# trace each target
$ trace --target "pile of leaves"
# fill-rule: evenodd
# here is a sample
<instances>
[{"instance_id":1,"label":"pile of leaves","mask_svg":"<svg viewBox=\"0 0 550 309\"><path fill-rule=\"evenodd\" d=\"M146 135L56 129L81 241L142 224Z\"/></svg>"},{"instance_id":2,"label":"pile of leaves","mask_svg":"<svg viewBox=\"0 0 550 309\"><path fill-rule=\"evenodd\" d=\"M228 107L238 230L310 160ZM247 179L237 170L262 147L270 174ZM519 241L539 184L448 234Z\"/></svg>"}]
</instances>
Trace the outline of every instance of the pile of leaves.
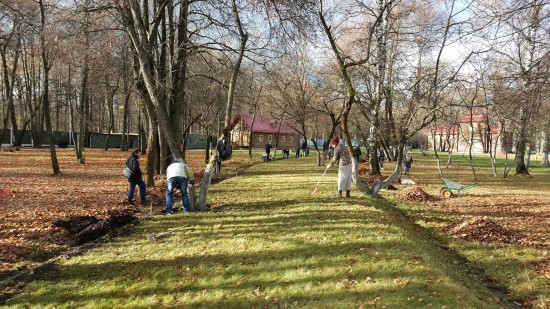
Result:
<instances>
[{"instance_id":1,"label":"pile of leaves","mask_svg":"<svg viewBox=\"0 0 550 309\"><path fill-rule=\"evenodd\" d=\"M510 244L516 244L525 237L525 236L511 230L506 229L494 221L486 217L480 218L476 217L464 220L460 220L450 225L445 229L450 236L470 241L477 241L487 243Z\"/></svg>"},{"instance_id":2,"label":"pile of leaves","mask_svg":"<svg viewBox=\"0 0 550 309\"><path fill-rule=\"evenodd\" d=\"M429 194L422 189L421 187L415 186L416 187L412 187L406 188L396 193L396 197L403 200L418 202L427 202L438 201L440 198Z\"/></svg>"},{"instance_id":3,"label":"pile of leaves","mask_svg":"<svg viewBox=\"0 0 550 309\"><path fill-rule=\"evenodd\" d=\"M533 264L533 266L534 270L544 276L545 278L550 279L550 257L548 257L538 262Z\"/></svg>"},{"instance_id":4,"label":"pile of leaves","mask_svg":"<svg viewBox=\"0 0 550 309\"><path fill-rule=\"evenodd\" d=\"M358 175L368 175L370 171L370 164L369 162L365 160L366 161L359 162L358 167Z\"/></svg>"}]
</instances>

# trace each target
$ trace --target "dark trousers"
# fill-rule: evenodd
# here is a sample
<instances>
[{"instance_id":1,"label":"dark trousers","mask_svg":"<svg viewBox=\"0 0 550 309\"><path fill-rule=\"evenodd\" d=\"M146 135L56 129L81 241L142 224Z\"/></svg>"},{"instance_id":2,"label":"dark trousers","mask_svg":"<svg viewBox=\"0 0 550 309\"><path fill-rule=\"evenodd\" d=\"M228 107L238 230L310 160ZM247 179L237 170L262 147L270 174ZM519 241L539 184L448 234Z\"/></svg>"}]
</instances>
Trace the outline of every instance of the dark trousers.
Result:
<instances>
[{"instance_id":1,"label":"dark trousers","mask_svg":"<svg viewBox=\"0 0 550 309\"><path fill-rule=\"evenodd\" d=\"M128 198L128 202L132 202L135 190L135 186L138 185L140 192L141 201L144 201L146 198L146 186L142 178L138 178L140 179L130 179L128 180L130 188L129 187Z\"/></svg>"}]
</instances>

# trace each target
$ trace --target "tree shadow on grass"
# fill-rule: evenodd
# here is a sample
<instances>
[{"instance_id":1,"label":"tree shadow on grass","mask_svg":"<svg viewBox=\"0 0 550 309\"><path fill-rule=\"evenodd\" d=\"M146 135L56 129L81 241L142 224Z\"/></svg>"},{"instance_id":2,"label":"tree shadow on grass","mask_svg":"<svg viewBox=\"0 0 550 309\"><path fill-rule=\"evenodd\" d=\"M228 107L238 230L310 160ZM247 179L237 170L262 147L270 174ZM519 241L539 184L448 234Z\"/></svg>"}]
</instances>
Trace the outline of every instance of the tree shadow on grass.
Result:
<instances>
[{"instance_id":1,"label":"tree shadow on grass","mask_svg":"<svg viewBox=\"0 0 550 309\"><path fill-rule=\"evenodd\" d=\"M433 246L425 238L434 240L433 236L404 218L387 203L375 204L373 210L363 210L353 205L362 217L351 216L347 207L334 208L334 200L317 199L308 202L320 208L300 210L305 201L289 200L286 207L277 202L258 203L253 210L246 204L235 205L240 211L234 220L225 216L213 217L216 213L202 213L151 218L146 226L136 225L133 235L142 235L141 245L136 239L122 238L115 239L111 246L115 248L145 248L149 246L161 246L147 249L157 253L167 249L165 243L175 243L172 250L181 250L181 256L162 259L155 258L129 262L127 257L121 256L119 261L96 262L76 261L71 265L62 265L56 273L51 272L29 287L31 293L24 294L9 304L20 302L40 307L56 306L84 306L90 303L115 305L136 301L143 306L156 297L172 297L175 306L210 308L246 308L270 305L277 297L279 304L291 305L297 302L301 306L353 303L358 305L366 297L392 299L398 287L401 298L430 290L455 289L471 289L463 286L464 281L455 269L447 271L446 264L457 260L456 253L445 249L436 261L415 251L417 246ZM221 242L233 240L245 236L252 245L254 240L284 244L284 249L264 248L231 253L208 250L209 240ZM450 278L447 284L408 281L402 286L375 284L379 282L395 282L401 278L425 278ZM178 239L204 239L205 251L192 255L185 250L185 241L178 243ZM343 243L327 243L321 236L328 234L329 242L331 233L351 236ZM358 227L366 234L389 236L368 240L355 237ZM147 240L144 234L154 232L161 233L172 231L153 243ZM425 268L405 267L406 262L415 260L425 264ZM313 239L299 235L305 231L314 234ZM395 240L386 239L394 234L406 236ZM450 304L452 300L441 300L443 304ZM404 267L387 267L393 263ZM205 290L213 296L203 297Z\"/></svg>"},{"instance_id":2,"label":"tree shadow on grass","mask_svg":"<svg viewBox=\"0 0 550 309\"><path fill-rule=\"evenodd\" d=\"M335 256L333 252L342 252L342 246L338 244L327 245L310 243L293 250L267 250L260 252L245 252L237 254L205 254L160 260L146 260L134 262L111 262L95 264L91 263L62 266L59 273L43 278L37 283L40 291L25 296L21 301L40 307L68 305L77 306L89 303L124 304L126 300L138 298L144 301L154 295L159 296L190 294L191 296L177 303L182 306L218 308L237 305L247 307L268 303L265 295L282 293L280 301L290 303L297 301L303 305L309 306L317 302L324 304L359 301L367 295L391 298L395 293L396 286L378 285L377 282L392 282L397 278L411 278L424 276L426 271L431 270L401 268L393 269L383 269L388 260L361 253L365 260L348 259L349 254L356 253L356 248L348 249ZM374 250L383 256L403 244L392 242L379 244ZM413 282L402 287L400 295L425 289L425 284ZM212 298L202 299L201 294L205 291L217 296ZM370 263L372 267L360 269L357 263ZM294 278L285 277L289 272L303 274ZM234 296L247 294L251 297L230 299ZM351 285L363 282L359 290L354 289ZM439 271L433 271L434 276L442 276ZM356 271L350 273L349 268L355 266ZM82 280L86 282L83 287L79 284ZM216 280L211 281L209 276L214 276ZM150 282L140 286L141 281ZM326 287L331 287L333 291L327 291ZM224 294L230 298L220 297ZM240 265L233 268L229 265Z\"/></svg>"}]
</instances>

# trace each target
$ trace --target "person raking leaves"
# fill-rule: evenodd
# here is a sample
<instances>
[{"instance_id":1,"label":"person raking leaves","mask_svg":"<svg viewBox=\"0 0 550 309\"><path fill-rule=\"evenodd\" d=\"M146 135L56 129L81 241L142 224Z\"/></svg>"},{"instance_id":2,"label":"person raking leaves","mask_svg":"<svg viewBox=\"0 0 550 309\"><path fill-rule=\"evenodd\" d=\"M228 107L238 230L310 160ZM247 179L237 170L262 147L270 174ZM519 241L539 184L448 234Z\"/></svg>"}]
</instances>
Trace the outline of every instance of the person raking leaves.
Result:
<instances>
[{"instance_id":1,"label":"person raking leaves","mask_svg":"<svg viewBox=\"0 0 550 309\"><path fill-rule=\"evenodd\" d=\"M342 144L338 144L334 151L334 155L331 161L327 166L327 170L339 160L338 179L338 197L342 197L343 190L347 191L346 192L346 197L350 197L352 178L352 162L348 147Z\"/></svg>"}]
</instances>

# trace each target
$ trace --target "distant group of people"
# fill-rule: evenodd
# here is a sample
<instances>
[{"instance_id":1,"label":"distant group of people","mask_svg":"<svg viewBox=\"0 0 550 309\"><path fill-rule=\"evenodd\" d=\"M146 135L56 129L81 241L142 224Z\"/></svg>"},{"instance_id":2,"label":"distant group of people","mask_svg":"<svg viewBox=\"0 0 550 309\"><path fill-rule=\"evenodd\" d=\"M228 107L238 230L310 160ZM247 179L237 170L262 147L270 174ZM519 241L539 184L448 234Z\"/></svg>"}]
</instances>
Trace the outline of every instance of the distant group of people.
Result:
<instances>
[{"instance_id":1,"label":"distant group of people","mask_svg":"<svg viewBox=\"0 0 550 309\"><path fill-rule=\"evenodd\" d=\"M295 157L300 157L300 156L304 157L309 156L309 149L308 145L306 141L303 141L301 145L299 145L301 146L296 148L296 153ZM266 160L269 161L271 160L271 150L273 147L270 141L265 145L264 149L265 149ZM282 154L283 158L288 158L290 155L290 150L286 148L282 149Z\"/></svg>"},{"instance_id":2,"label":"distant group of people","mask_svg":"<svg viewBox=\"0 0 550 309\"><path fill-rule=\"evenodd\" d=\"M309 156L309 149L308 144L306 140L305 140L296 148L296 152L295 157L305 157Z\"/></svg>"},{"instance_id":3,"label":"distant group of people","mask_svg":"<svg viewBox=\"0 0 550 309\"><path fill-rule=\"evenodd\" d=\"M190 203L187 189L189 185L194 185L194 177L193 173L187 164L181 159L175 159L168 167L166 173L167 180L166 187L166 206L164 213L169 214L173 213L173 193L175 189L181 190L182 206L182 212L190 212ZM352 168L352 162L350 153L345 145L341 143L336 134L330 141L328 147L328 155L331 160L326 166L327 170L338 162L338 179L337 184L338 192L338 196L342 197L344 190L347 198L351 196ZM127 199L129 205L134 205L134 201L135 187L138 186L142 205L148 203L146 196L146 187L139 164L141 153L141 149L134 149L126 162L126 166L132 172L128 179L129 187ZM409 151L404 157L403 162L405 169L404 173L409 176L414 161L411 153ZM385 159L385 152L381 149L379 153L378 161L381 169L383 170ZM301 148L303 156L307 156L308 150L307 142L305 140L297 151L298 157ZM353 149L352 154L358 162L362 154L359 146ZM265 146L265 151L267 156L267 160L270 160L270 154L272 146L269 142ZM399 179L399 183L406 184L414 184L412 181ZM288 149L283 149L283 157L288 157L289 153Z\"/></svg>"},{"instance_id":4,"label":"distant group of people","mask_svg":"<svg viewBox=\"0 0 550 309\"><path fill-rule=\"evenodd\" d=\"M167 180L166 185L166 195L165 193L166 203L164 214L173 214L173 192L177 189L179 189L181 193L182 205L182 212L190 212L190 203L187 188L188 190L188 185L194 185L194 174L187 164L181 159L175 159L168 167L166 171L166 176ZM134 205L134 195L136 184L139 188L139 193L142 205L148 203L145 183L142 176L142 172L139 163L141 153L141 149L134 149L126 162L126 167L130 168L131 174L128 178L129 188L127 199L129 205Z\"/></svg>"}]
</instances>

